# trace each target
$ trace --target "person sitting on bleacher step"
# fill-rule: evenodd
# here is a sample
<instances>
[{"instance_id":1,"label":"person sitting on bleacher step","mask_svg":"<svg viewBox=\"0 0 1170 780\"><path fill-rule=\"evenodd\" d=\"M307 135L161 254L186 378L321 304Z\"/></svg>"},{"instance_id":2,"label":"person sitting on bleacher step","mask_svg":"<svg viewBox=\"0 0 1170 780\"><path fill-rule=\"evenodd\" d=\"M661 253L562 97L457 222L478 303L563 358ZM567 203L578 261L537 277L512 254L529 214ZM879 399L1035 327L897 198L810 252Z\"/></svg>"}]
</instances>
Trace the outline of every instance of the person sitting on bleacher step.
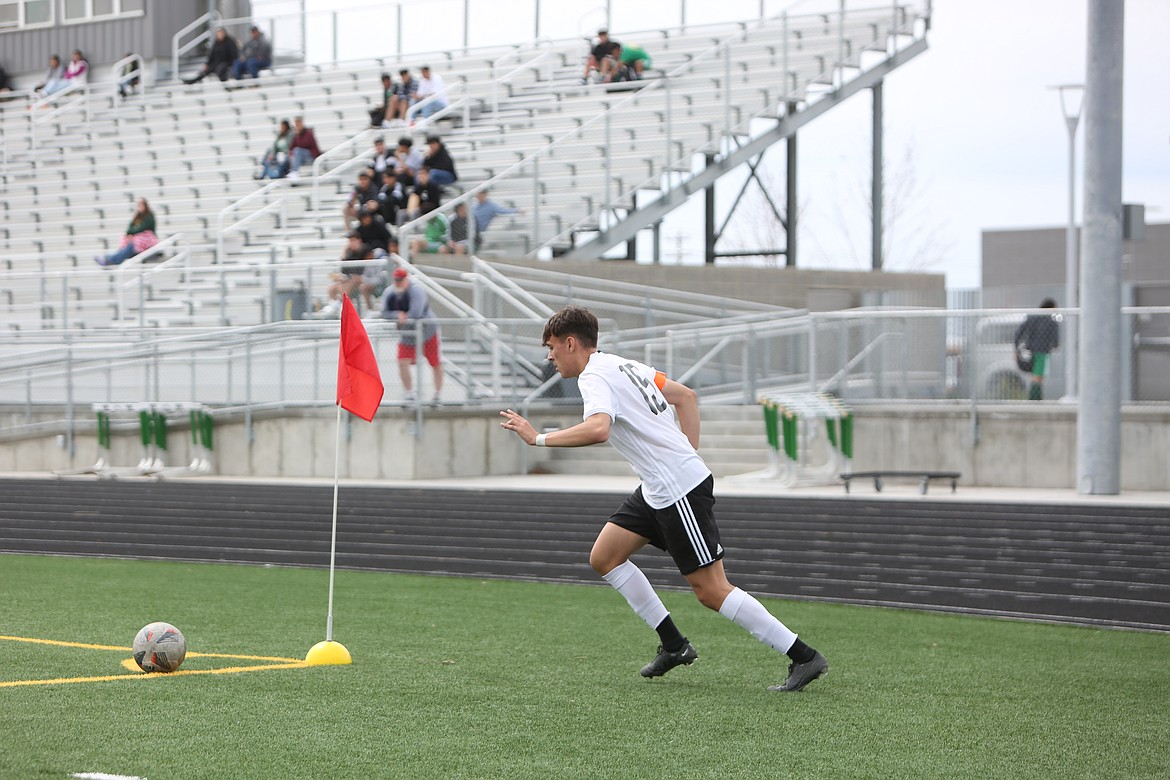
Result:
<instances>
[{"instance_id":1,"label":"person sitting on bleacher step","mask_svg":"<svg viewBox=\"0 0 1170 780\"><path fill-rule=\"evenodd\" d=\"M64 88L69 83L65 80L64 73L64 68L57 54L50 55L48 70L43 81L34 88L35 91L45 96L52 94Z\"/></svg>"},{"instance_id":2,"label":"person sitting on bleacher step","mask_svg":"<svg viewBox=\"0 0 1170 780\"><path fill-rule=\"evenodd\" d=\"M379 206L379 210L386 224L395 227L398 223L399 210L405 211L407 203L407 195L406 190L398 180L397 174L392 168L388 168L383 174L383 183L378 192L377 199Z\"/></svg>"},{"instance_id":3,"label":"person sitting on bleacher step","mask_svg":"<svg viewBox=\"0 0 1170 780\"><path fill-rule=\"evenodd\" d=\"M382 73L381 78L382 90L381 88L380 100L376 108L370 110L370 126L377 128L382 127L383 122L388 117L390 108L391 101L394 95L394 87L392 78L389 73Z\"/></svg>"},{"instance_id":4,"label":"person sitting on bleacher step","mask_svg":"<svg viewBox=\"0 0 1170 780\"><path fill-rule=\"evenodd\" d=\"M357 182L342 209L343 213L344 229L349 231L352 226L352 221L358 218L359 211L363 210L368 202L377 200L378 190L372 182L372 178L369 170L363 170L358 176Z\"/></svg>"},{"instance_id":5,"label":"person sitting on bleacher step","mask_svg":"<svg viewBox=\"0 0 1170 780\"><path fill-rule=\"evenodd\" d=\"M409 69L404 68L399 71L400 81L393 86L393 93L389 102L389 108L381 123L382 127L390 127L396 123L404 123L407 113L412 101L413 95L417 88L417 82L410 74Z\"/></svg>"},{"instance_id":6,"label":"person sitting on bleacher step","mask_svg":"<svg viewBox=\"0 0 1170 780\"><path fill-rule=\"evenodd\" d=\"M271 68L273 56L271 44L257 26L253 25L250 30L250 38L244 45L239 58L233 65L233 74L236 79L243 79L245 74L256 79L260 70Z\"/></svg>"},{"instance_id":7,"label":"person sitting on bleacher step","mask_svg":"<svg viewBox=\"0 0 1170 780\"><path fill-rule=\"evenodd\" d=\"M216 29L214 42L209 53L208 58L198 74L194 78L182 80L186 84L194 84L214 73L223 82L228 81L239 55L239 48L234 38L228 35L225 29L221 27Z\"/></svg>"},{"instance_id":8,"label":"person sitting on bleacher step","mask_svg":"<svg viewBox=\"0 0 1170 780\"><path fill-rule=\"evenodd\" d=\"M453 160L439 136L431 135L426 138L428 150L424 157L425 165L429 168L431 180L441 186L452 185L458 178Z\"/></svg>"},{"instance_id":9,"label":"person sitting on bleacher step","mask_svg":"<svg viewBox=\"0 0 1170 780\"><path fill-rule=\"evenodd\" d=\"M97 264L104 267L118 265L156 245L158 241L155 231L156 225L155 217L145 197L139 197L136 202L136 208L133 218L122 239L119 249L107 255L97 255L93 258Z\"/></svg>"},{"instance_id":10,"label":"person sitting on bleacher step","mask_svg":"<svg viewBox=\"0 0 1170 780\"><path fill-rule=\"evenodd\" d=\"M422 153L413 149L413 140L408 135L398 138L397 146L394 155L394 168L400 183L405 187L413 187L416 172L425 163Z\"/></svg>"},{"instance_id":11,"label":"person sitting on bleacher step","mask_svg":"<svg viewBox=\"0 0 1170 780\"><path fill-rule=\"evenodd\" d=\"M378 210L378 205L376 199L366 203L359 213L359 224L356 229L360 236L363 243L376 250L388 251L392 233Z\"/></svg>"},{"instance_id":12,"label":"person sitting on bleacher step","mask_svg":"<svg viewBox=\"0 0 1170 780\"><path fill-rule=\"evenodd\" d=\"M290 146L290 169L288 177L291 181L299 178L299 168L306 163L310 163L321 155L313 130L305 126L301 116L295 116L294 121L294 136Z\"/></svg>"},{"instance_id":13,"label":"person sitting on bleacher step","mask_svg":"<svg viewBox=\"0 0 1170 780\"><path fill-rule=\"evenodd\" d=\"M267 178L275 179L282 178L287 174L289 167L289 151L293 136L293 131L288 120L284 119L280 122L278 132L273 144L261 160L262 171L256 177L260 179Z\"/></svg>"},{"instance_id":14,"label":"person sitting on bleacher step","mask_svg":"<svg viewBox=\"0 0 1170 780\"><path fill-rule=\"evenodd\" d=\"M430 171L428 167L424 166L418 170L415 183L408 196L407 219L413 219L424 213L427 206L438 207L441 203L442 194L441 187L430 178Z\"/></svg>"}]
</instances>

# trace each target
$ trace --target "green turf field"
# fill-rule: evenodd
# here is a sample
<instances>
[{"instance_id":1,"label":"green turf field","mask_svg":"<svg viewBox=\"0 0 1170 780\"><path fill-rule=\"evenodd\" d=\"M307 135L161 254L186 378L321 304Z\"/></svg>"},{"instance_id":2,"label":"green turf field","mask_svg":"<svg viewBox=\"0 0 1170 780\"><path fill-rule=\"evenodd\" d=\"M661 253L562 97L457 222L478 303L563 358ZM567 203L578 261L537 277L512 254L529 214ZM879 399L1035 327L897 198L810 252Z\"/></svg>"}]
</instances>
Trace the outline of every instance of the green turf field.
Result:
<instances>
[{"instance_id":1,"label":"green turf field","mask_svg":"<svg viewBox=\"0 0 1170 780\"><path fill-rule=\"evenodd\" d=\"M832 673L799 694L769 693L766 686L783 680L785 662L725 619L702 608L687 592L664 592L664 601L702 656L696 664L650 682L637 674L655 650L656 638L610 588L338 571L334 634L354 655L354 666L268 669L229 674L141 677L120 666L130 653L0 640L0 778L56 778L86 771L159 778L825 778L990 777L1113 778L1168 777L1170 767L1170 636L1088 629L847 606L764 600L771 610L829 656ZM155 619L173 622L185 632L191 652L299 658L324 635L328 572L316 570L0 555L0 635L128 647L139 627ZM126 675L106 681L3 687L5 681ZM181 671L265 663L192 656Z\"/></svg>"}]
</instances>

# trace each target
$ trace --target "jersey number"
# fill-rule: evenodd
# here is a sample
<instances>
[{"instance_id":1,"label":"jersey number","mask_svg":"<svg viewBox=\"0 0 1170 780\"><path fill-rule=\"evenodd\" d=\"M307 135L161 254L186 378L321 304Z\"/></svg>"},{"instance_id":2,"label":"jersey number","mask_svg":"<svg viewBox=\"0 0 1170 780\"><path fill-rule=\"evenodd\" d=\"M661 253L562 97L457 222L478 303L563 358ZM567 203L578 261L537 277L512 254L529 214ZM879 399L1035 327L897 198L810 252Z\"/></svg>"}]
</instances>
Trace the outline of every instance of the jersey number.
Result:
<instances>
[{"instance_id":1,"label":"jersey number","mask_svg":"<svg viewBox=\"0 0 1170 780\"><path fill-rule=\"evenodd\" d=\"M634 364L627 363L620 366L620 370L624 373L641 393L647 402L651 413L656 415L667 409L668 404L660 395L656 386L649 380L637 373Z\"/></svg>"}]
</instances>

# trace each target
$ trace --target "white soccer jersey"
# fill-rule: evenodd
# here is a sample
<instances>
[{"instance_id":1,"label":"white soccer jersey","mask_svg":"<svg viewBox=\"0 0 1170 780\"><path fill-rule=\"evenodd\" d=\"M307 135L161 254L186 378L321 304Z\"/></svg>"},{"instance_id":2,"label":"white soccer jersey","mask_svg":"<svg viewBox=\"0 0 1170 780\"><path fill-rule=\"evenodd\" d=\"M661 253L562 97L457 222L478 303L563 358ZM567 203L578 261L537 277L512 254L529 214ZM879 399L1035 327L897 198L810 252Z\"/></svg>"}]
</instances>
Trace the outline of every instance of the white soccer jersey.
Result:
<instances>
[{"instance_id":1,"label":"white soccer jersey","mask_svg":"<svg viewBox=\"0 0 1170 780\"><path fill-rule=\"evenodd\" d=\"M677 502L709 476L710 471L678 426L673 408L665 400L656 381L658 372L644 364L607 353L594 352L577 380L584 404L583 418L605 412L612 420L609 441L628 462L643 482L643 497L652 508L659 509Z\"/></svg>"}]
</instances>

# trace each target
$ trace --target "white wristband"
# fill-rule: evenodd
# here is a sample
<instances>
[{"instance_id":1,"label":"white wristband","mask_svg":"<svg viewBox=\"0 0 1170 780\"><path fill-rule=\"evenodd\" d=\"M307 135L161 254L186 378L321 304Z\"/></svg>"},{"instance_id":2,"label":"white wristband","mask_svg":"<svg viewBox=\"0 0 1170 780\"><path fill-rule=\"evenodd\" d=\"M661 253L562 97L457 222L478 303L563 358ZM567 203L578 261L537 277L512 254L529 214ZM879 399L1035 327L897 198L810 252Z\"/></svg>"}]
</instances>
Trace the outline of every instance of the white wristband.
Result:
<instances>
[{"instance_id":1,"label":"white wristband","mask_svg":"<svg viewBox=\"0 0 1170 780\"><path fill-rule=\"evenodd\" d=\"M546 433L539 433L536 437L534 442L534 446L539 447L546 447Z\"/></svg>"}]
</instances>

